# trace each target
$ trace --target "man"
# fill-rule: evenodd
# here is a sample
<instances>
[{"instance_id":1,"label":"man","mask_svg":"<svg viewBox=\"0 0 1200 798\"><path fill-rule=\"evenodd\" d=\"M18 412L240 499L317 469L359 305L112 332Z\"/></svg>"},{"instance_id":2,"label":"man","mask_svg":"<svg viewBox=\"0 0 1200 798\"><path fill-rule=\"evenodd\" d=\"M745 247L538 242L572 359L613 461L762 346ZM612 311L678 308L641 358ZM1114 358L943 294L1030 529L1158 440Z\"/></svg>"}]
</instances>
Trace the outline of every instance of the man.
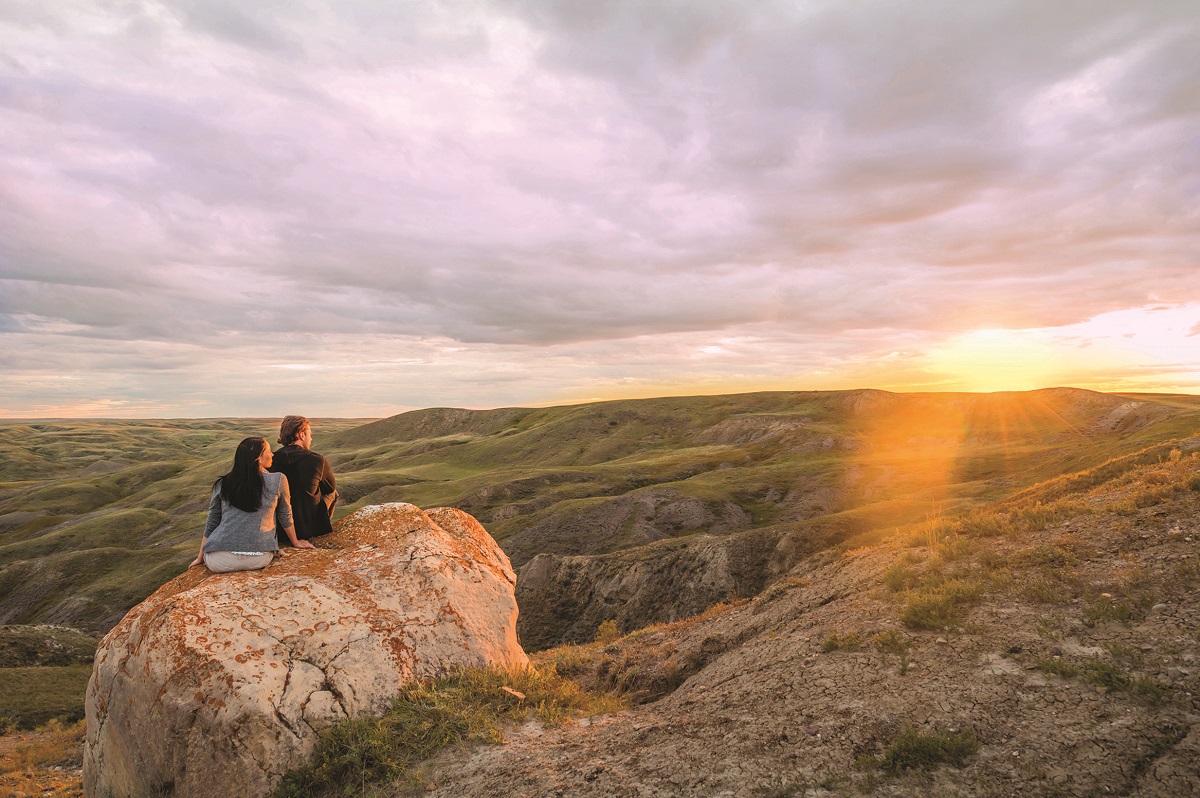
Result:
<instances>
[{"instance_id":1,"label":"man","mask_svg":"<svg viewBox=\"0 0 1200 798\"><path fill-rule=\"evenodd\" d=\"M334 476L327 460L321 455L310 450L312 435L310 423L306 417L290 415L282 420L278 442L284 446L275 452L269 471L285 474L290 487L290 499L296 534L299 539L308 540L332 531L330 520L338 497ZM280 545L290 545L289 541L281 538Z\"/></svg>"}]
</instances>

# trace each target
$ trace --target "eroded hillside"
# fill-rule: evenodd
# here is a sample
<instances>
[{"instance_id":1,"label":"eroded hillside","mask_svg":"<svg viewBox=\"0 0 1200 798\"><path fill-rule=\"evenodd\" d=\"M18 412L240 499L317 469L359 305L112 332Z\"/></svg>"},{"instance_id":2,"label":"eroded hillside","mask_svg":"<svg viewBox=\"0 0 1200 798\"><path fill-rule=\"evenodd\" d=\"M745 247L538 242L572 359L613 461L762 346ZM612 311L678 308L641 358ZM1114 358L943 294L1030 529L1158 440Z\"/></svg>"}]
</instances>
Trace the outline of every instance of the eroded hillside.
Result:
<instances>
[{"instance_id":1,"label":"eroded hillside","mask_svg":"<svg viewBox=\"0 0 1200 798\"><path fill-rule=\"evenodd\" d=\"M754 599L716 606L697 618L645 628L615 641L547 651L539 660L594 687L622 690L642 704L620 714L555 728L531 724L511 732L505 745L453 751L423 766L420 782L430 795L719 796L1142 796L1200 796L1200 557L1200 439L1193 438L1046 482L1007 501L963 515L863 534L846 546L805 557Z\"/></svg>"}]
</instances>

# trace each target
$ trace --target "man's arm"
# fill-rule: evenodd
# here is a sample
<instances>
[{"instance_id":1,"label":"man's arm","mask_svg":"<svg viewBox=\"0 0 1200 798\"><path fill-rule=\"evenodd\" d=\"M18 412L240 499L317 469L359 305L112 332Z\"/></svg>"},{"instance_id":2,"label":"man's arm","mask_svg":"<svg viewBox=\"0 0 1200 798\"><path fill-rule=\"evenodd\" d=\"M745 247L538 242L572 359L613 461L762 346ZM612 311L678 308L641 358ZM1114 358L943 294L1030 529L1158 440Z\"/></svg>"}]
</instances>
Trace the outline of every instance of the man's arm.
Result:
<instances>
[{"instance_id":1,"label":"man's arm","mask_svg":"<svg viewBox=\"0 0 1200 798\"><path fill-rule=\"evenodd\" d=\"M330 465L327 459L322 456L322 467L319 488L321 499L330 517L332 517L333 509L336 504L338 498L338 494L336 490L336 481Z\"/></svg>"}]
</instances>

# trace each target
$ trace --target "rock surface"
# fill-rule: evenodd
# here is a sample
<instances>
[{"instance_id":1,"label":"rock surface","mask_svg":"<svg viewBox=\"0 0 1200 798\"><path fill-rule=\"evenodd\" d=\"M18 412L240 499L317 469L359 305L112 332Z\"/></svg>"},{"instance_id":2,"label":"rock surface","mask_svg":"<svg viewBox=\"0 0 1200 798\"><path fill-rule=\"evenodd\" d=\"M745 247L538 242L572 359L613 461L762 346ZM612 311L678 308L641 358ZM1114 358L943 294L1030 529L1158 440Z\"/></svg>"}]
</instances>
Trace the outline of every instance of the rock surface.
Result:
<instances>
[{"instance_id":1,"label":"rock surface","mask_svg":"<svg viewBox=\"0 0 1200 798\"><path fill-rule=\"evenodd\" d=\"M101 644L88 691L83 785L90 796L169 793L179 798L265 795L285 770L300 764L312 752L319 731L347 716L382 710L404 682L460 666L521 666L529 662L516 637L515 577L506 556L475 518L457 509L439 508L424 512L409 503L366 507L338 523L313 552L290 549L265 570L218 575L197 566L167 584L131 611Z\"/></svg>"}]
</instances>

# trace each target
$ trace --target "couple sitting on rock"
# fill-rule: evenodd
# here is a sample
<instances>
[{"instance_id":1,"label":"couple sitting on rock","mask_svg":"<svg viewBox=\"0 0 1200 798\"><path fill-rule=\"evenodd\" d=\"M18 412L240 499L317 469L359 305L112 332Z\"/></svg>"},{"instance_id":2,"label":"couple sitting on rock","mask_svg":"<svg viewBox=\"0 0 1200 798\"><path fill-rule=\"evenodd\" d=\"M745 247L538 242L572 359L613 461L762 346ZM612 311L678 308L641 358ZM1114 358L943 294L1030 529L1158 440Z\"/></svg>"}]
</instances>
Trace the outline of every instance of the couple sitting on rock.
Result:
<instances>
[{"instance_id":1,"label":"couple sitting on rock","mask_svg":"<svg viewBox=\"0 0 1200 798\"><path fill-rule=\"evenodd\" d=\"M260 569L268 565L284 540L297 548L314 548L310 539L333 531L330 521L337 498L335 479L327 460L310 449L312 434L309 420L301 416L286 416L281 423L279 441L284 447L273 453L264 437L247 437L238 445L231 470L214 483L205 530L198 555L190 566L203 564L216 573Z\"/></svg>"}]
</instances>

